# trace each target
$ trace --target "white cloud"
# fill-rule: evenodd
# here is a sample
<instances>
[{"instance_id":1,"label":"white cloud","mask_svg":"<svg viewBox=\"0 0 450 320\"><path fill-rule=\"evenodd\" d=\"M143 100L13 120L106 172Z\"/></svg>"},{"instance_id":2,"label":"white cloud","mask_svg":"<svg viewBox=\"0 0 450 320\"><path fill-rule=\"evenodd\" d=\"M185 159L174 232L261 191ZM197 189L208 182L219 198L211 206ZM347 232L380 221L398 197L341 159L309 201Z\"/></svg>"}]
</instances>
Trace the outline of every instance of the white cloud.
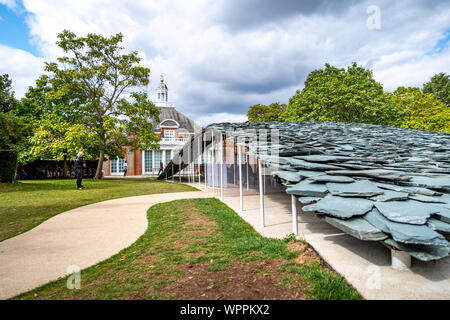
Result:
<instances>
[{"instance_id":1,"label":"white cloud","mask_svg":"<svg viewBox=\"0 0 450 320\"><path fill-rule=\"evenodd\" d=\"M342 68L354 61L373 68L375 77L391 90L401 85L419 85L428 80L431 75L438 72L449 72L449 50L430 56L426 55L449 27L450 6L445 2L371 0L366 2L348 1L346 5L329 5L323 1L318 4L306 1L304 6L289 0L274 2L259 0L251 11L239 1L219 0L164 1L160 0L111 1L107 0L24 0L23 5L28 13L27 20L32 38L42 56L52 60L62 54L55 44L58 33L67 28L81 35L91 32L106 35L122 32L127 50L138 50L143 58L143 64L151 68L151 85L148 90L153 93L159 81L159 74L164 73L169 89L169 97L181 111L199 121L214 122L229 119L243 120L249 106L256 103L287 102L297 89L301 89L308 73L328 62ZM369 30L366 26L367 15L366 9L369 4L377 4L381 10L381 30ZM43 70L36 70L35 59L30 58L28 69L30 79ZM26 69L21 78L26 77ZM21 82L15 81L17 87Z\"/></svg>"},{"instance_id":2,"label":"white cloud","mask_svg":"<svg viewBox=\"0 0 450 320\"><path fill-rule=\"evenodd\" d=\"M16 10L18 7L17 1L15 0L0 0L0 4L6 5L9 8L13 10Z\"/></svg>"},{"instance_id":3,"label":"white cloud","mask_svg":"<svg viewBox=\"0 0 450 320\"><path fill-rule=\"evenodd\" d=\"M28 87L34 85L34 81L42 74L44 63L44 59L36 57L30 53L22 50L5 46L0 44L0 74L9 74L16 97L19 98L24 95Z\"/></svg>"},{"instance_id":4,"label":"white cloud","mask_svg":"<svg viewBox=\"0 0 450 320\"><path fill-rule=\"evenodd\" d=\"M433 75L444 71L448 72L448 67L445 70L445 66L450 66L450 58L449 49L447 49L446 53L438 55L433 55L425 56L419 59L405 61L384 69L382 68L378 69L376 63L374 66L374 75L375 79L383 84L385 90L395 91L398 86L422 87L423 83L428 81Z\"/></svg>"}]
</instances>

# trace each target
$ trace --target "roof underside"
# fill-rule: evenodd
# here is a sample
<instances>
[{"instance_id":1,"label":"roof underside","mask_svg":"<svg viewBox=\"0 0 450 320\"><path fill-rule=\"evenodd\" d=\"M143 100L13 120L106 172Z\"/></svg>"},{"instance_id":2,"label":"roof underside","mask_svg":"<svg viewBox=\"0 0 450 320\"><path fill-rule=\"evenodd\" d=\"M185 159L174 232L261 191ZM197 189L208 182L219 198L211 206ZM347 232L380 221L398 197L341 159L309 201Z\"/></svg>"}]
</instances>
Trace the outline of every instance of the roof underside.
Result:
<instances>
[{"instance_id":1,"label":"roof underside","mask_svg":"<svg viewBox=\"0 0 450 320\"><path fill-rule=\"evenodd\" d=\"M450 233L450 134L364 124L324 122L276 122L254 123L215 123L207 127L224 133L234 131L233 136L241 140L239 144L248 147L249 152L276 170L273 175L276 181L286 186L286 192L297 197L300 202L307 205L302 210L315 212L327 222L358 239L369 241L380 241L384 244L407 252L416 258L424 261L440 259L449 255L450 244L447 240ZM267 143L258 144L257 139L249 138L249 130L258 137L265 132L260 129L267 129ZM278 142L270 142L275 135L279 136ZM275 149L279 153L271 154Z\"/></svg>"}]
</instances>

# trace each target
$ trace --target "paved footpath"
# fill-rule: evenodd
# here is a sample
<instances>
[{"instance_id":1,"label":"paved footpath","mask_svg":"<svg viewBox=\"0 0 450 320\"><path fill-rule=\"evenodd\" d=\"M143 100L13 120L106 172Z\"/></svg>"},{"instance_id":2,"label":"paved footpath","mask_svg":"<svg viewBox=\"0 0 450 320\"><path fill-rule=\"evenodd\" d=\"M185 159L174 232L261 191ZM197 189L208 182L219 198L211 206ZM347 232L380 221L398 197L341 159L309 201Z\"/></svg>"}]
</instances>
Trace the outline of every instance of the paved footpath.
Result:
<instances>
[{"instance_id":1,"label":"paved footpath","mask_svg":"<svg viewBox=\"0 0 450 320\"><path fill-rule=\"evenodd\" d=\"M68 267L74 265L83 269L96 264L108 258L134 243L146 230L148 223L146 213L151 206L155 204L181 199L202 198L211 197L211 194L197 191L187 192L156 194L123 198L96 203L64 212L53 217L31 230L13 238L0 242L0 299L7 299L35 288L48 282L66 276Z\"/></svg>"}]
</instances>

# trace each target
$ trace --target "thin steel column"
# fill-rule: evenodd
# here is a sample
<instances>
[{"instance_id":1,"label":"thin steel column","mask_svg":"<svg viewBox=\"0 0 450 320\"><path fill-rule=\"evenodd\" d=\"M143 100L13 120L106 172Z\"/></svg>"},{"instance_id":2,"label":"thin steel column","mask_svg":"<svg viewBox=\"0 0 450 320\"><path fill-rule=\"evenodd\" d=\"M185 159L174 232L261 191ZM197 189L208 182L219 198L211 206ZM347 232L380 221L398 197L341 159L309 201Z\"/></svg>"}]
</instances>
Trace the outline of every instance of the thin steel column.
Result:
<instances>
[{"instance_id":1,"label":"thin steel column","mask_svg":"<svg viewBox=\"0 0 450 320\"><path fill-rule=\"evenodd\" d=\"M242 147L240 146L238 146L238 156L239 174L239 181L240 199L240 207L241 213L243 210L243 192L242 173Z\"/></svg>"},{"instance_id":2,"label":"thin steel column","mask_svg":"<svg viewBox=\"0 0 450 320\"><path fill-rule=\"evenodd\" d=\"M192 165L193 169L192 174L192 182L194 185L195 181L195 168L194 151L194 147L195 139L193 139L192 142L191 153Z\"/></svg>"},{"instance_id":3,"label":"thin steel column","mask_svg":"<svg viewBox=\"0 0 450 320\"><path fill-rule=\"evenodd\" d=\"M200 168L200 164L202 157L202 152L203 154L201 147L201 136L203 135L199 135L198 140L198 148L199 152L198 163L198 183L200 187L201 181Z\"/></svg>"},{"instance_id":4,"label":"thin steel column","mask_svg":"<svg viewBox=\"0 0 450 320\"><path fill-rule=\"evenodd\" d=\"M236 158L235 148L237 144L237 141L234 136L233 138L233 184L236 185L236 162L238 162L234 160L238 160Z\"/></svg>"},{"instance_id":5,"label":"thin steel column","mask_svg":"<svg viewBox=\"0 0 450 320\"><path fill-rule=\"evenodd\" d=\"M203 136L204 152L205 161L206 159L204 166L204 175L205 192L207 188L207 165L209 161L206 146L206 131Z\"/></svg>"},{"instance_id":6,"label":"thin steel column","mask_svg":"<svg viewBox=\"0 0 450 320\"><path fill-rule=\"evenodd\" d=\"M258 159L258 167L259 181L260 201L260 213L261 227L265 227L265 223L264 206L264 194L263 190L262 171L262 165L261 160Z\"/></svg>"},{"instance_id":7,"label":"thin steel column","mask_svg":"<svg viewBox=\"0 0 450 320\"><path fill-rule=\"evenodd\" d=\"M237 160L235 157L236 153L235 155L235 150L233 147L233 162L234 162L233 165L233 184L236 185L236 162L238 161L234 161L236 159Z\"/></svg>"},{"instance_id":8,"label":"thin steel column","mask_svg":"<svg viewBox=\"0 0 450 320\"><path fill-rule=\"evenodd\" d=\"M179 171L179 181L181 184L181 156L180 156Z\"/></svg>"},{"instance_id":9,"label":"thin steel column","mask_svg":"<svg viewBox=\"0 0 450 320\"><path fill-rule=\"evenodd\" d=\"M247 178L246 183L246 188L248 192L249 188L249 155L247 152L246 157L246 174Z\"/></svg>"},{"instance_id":10,"label":"thin steel column","mask_svg":"<svg viewBox=\"0 0 450 320\"><path fill-rule=\"evenodd\" d=\"M172 182L174 182L174 165L175 165L172 161L172 167L171 165L172 173Z\"/></svg>"},{"instance_id":11,"label":"thin steel column","mask_svg":"<svg viewBox=\"0 0 450 320\"><path fill-rule=\"evenodd\" d=\"M297 201L296 197L293 195L291 195L291 199L292 215L292 226L294 235L297 236L298 234L298 227L297 210L296 201Z\"/></svg>"},{"instance_id":12,"label":"thin steel column","mask_svg":"<svg viewBox=\"0 0 450 320\"><path fill-rule=\"evenodd\" d=\"M223 136L221 132L221 139L220 148L221 146L220 153L220 158L221 156L220 165L220 189L220 199L223 200L224 193L223 186L224 182L223 175L223 147L224 149L223 142Z\"/></svg>"},{"instance_id":13,"label":"thin steel column","mask_svg":"<svg viewBox=\"0 0 450 320\"><path fill-rule=\"evenodd\" d=\"M214 135L214 130L212 133L212 146L211 150L212 158L212 192L215 193L215 152Z\"/></svg>"},{"instance_id":14,"label":"thin steel column","mask_svg":"<svg viewBox=\"0 0 450 320\"><path fill-rule=\"evenodd\" d=\"M191 160L190 162L191 157L190 148L191 150L190 145L190 141L188 147L188 148L187 152L188 150L188 163L187 168L188 168L187 172L188 178L188 183L192 182L191 181L190 173L189 171Z\"/></svg>"},{"instance_id":15,"label":"thin steel column","mask_svg":"<svg viewBox=\"0 0 450 320\"><path fill-rule=\"evenodd\" d=\"M195 140L193 140L192 143L191 151L192 167L192 182L194 185L195 181L195 167L194 148L194 144Z\"/></svg>"},{"instance_id":16,"label":"thin steel column","mask_svg":"<svg viewBox=\"0 0 450 320\"><path fill-rule=\"evenodd\" d=\"M266 192L266 177L267 176L263 175L263 182L264 182L263 186L263 190L264 194L268 194ZM264 170L265 172L265 169Z\"/></svg>"}]
</instances>

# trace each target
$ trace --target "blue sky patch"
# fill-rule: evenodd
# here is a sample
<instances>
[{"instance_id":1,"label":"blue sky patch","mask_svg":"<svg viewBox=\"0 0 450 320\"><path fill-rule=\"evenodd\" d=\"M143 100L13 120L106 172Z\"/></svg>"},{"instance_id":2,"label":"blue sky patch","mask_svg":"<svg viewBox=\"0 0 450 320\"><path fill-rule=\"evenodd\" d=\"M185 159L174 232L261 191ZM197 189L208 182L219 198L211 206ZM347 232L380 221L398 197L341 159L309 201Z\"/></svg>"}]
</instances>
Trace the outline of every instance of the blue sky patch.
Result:
<instances>
[{"instance_id":1,"label":"blue sky patch","mask_svg":"<svg viewBox=\"0 0 450 320\"><path fill-rule=\"evenodd\" d=\"M444 33L441 39L437 41L433 49L427 52L426 55L431 55L441 53L448 45L450 38L450 28L444 32Z\"/></svg>"},{"instance_id":2,"label":"blue sky patch","mask_svg":"<svg viewBox=\"0 0 450 320\"><path fill-rule=\"evenodd\" d=\"M6 6L7 5L0 4L0 43L7 46L24 50L29 52L36 56L40 56L37 52L37 48L31 44L29 34L29 29L25 22L26 12L19 2L18 4L18 8L15 12Z\"/></svg>"}]
</instances>

